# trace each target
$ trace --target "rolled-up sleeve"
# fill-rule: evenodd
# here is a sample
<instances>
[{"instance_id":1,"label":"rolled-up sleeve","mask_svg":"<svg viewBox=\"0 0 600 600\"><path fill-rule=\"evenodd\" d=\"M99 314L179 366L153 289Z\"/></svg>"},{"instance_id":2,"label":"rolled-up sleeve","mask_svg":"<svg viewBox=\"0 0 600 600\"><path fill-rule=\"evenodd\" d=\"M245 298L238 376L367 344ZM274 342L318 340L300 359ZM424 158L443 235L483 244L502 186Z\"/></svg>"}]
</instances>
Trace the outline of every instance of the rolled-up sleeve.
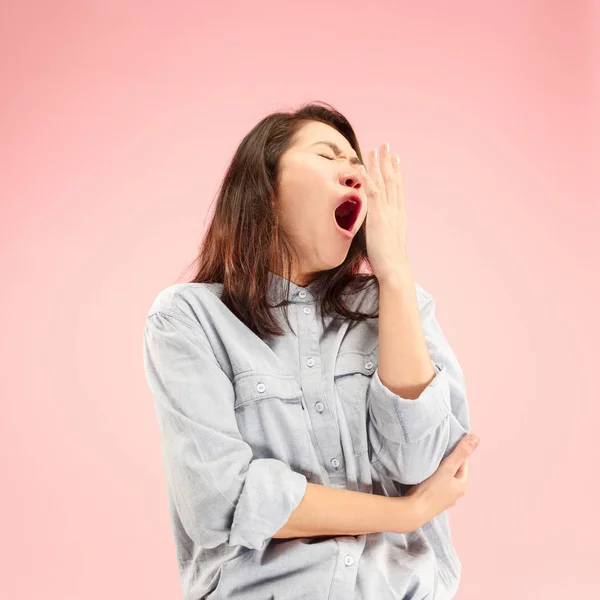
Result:
<instances>
[{"instance_id":1,"label":"rolled-up sleeve","mask_svg":"<svg viewBox=\"0 0 600 600\"><path fill-rule=\"evenodd\" d=\"M416 399L406 399L394 393L383 384L376 369L369 385L367 402L369 409L369 436L373 452L373 467L388 477L403 484L418 484L433 474L444 457L451 453L458 442L470 429L469 415L464 374L455 355L445 337L435 315L435 301L432 295L416 284L419 301L421 319L427 345L435 372L434 378Z\"/></svg>"},{"instance_id":2,"label":"rolled-up sleeve","mask_svg":"<svg viewBox=\"0 0 600 600\"><path fill-rule=\"evenodd\" d=\"M307 480L305 476L291 470L284 462L274 459L253 459L252 448L241 438L234 412L234 390L231 381L219 364L201 325L175 313L160 310L147 316L144 332L144 370L154 401L161 437L161 444L169 498L187 535L196 544L207 549L223 544L244 546L250 549L262 550L273 536L287 521L304 496Z\"/></svg>"}]
</instances>

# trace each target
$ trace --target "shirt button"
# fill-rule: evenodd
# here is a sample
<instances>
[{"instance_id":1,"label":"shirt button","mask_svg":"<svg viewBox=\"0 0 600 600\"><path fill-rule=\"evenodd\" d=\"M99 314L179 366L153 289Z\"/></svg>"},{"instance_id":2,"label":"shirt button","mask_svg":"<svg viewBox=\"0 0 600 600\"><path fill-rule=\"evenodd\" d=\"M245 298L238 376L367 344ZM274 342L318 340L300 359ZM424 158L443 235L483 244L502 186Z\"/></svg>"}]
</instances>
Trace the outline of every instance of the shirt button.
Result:
<instances>
[{"instance_id":1,"label":"shirt button","mask_svg":"<svg viewBox=\"0 0 600 600\"><path fill-rule=\"evenodd\" d=\"M315 362L315 359L313 358L308 358L306 362L307 366L311 367L314 366Z\"/></svg>"},{"instance_id":2,"label":"shirt button","mask_svg":"<svg viewBox=\"0 0 600 600\"><path fill-rule=\"evenodd\" d=\"M331 464L336 468L340 466L340 462L337 458L333 458L331 461Z\"/></svg>"},{"instance_id":3,"label":"shirt button","mask_svg":"<svg viewBox=\"0 0 600 600\"><path fill-rule=\"evenodd\" d=\"M311 313L311 309L309 307L305 307L304 306L303 311L305 314L309 314Z\"/></svg>"},{"instance_id":4,"label":"shirt button","mask_svg":"<svg viewBox=\"0 0 600 600\"><path fill-rule=\"evenodd\" d=\"M304 290L301 290L299 293L299 297L301 298L305 298L307 294L308 293Z\"/></svg>"},{"instance_id":5,"label":"shirt button","mask_svg":"<svg viewBox=\"0 0 600 600\"><path fill-rule=\"evenodd\" d=\"M344 562L347 566L351 566L354 562L354 560L352 556L348 555L344 557Z\"/></svg>"},{"instance_id":6,"label":"shirt button","mask_svg":"<svg viewBox=\"0 0 600 600\"><path fill-rule=\"evenodd\" d=\"M263 383L258 383L256 387L257 391L261 393L265 391L266 389L266 385Z\"/></svg>"},{"instance_id":7,"label":"shirt button","mask_svg":"<svg viewBox=\"0 0 600 600\"><path fill-rule=\"evenodd\" d=\"M374 365L373 366L373 362L369 361L365 363L364 367L368 370L372 369Z\"/></svg>"},{"instance_id":8,"label":"shirt button","mask_svg":"<svg viewBox=\"0 0 600 600\"><path fill-rule=\"evenodd\" d=\"M323 403L319 402L317 403L316 403L315 407L318 412L322 412L324 408L324 407Z\"/></svg>"}]
</instances>

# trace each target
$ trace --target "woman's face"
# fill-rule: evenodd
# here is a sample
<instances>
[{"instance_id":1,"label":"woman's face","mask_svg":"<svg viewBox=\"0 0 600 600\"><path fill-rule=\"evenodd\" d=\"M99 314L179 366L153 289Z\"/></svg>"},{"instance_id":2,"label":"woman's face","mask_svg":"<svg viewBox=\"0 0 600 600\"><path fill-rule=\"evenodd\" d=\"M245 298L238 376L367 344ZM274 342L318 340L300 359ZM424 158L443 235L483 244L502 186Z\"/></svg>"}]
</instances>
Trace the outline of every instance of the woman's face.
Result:
<instances>
[{"instance_id":1,"label":"woman's face","mask_svg":"<svg viewBox=\"0 0 600 600\"><path fill-rule=\"evenodd\" d=\"M283 153L280 159L280 185L277 200L280 206L282 228L288 233L300 258L300 264L292 279L300 285L307 285L316 272L331 269L340 265L346 257L353 237L361 226L365 218L367 209L365 192L358 176L360 161L347 139L335 129L323 123L311 121L302 127L294 144ZM336 222L335 211L343 197L350 193L355 194L361 200L360 211L347 236ZM323 141L334 144L339 148L339 155Z\"/></svg>"}]
</instances>

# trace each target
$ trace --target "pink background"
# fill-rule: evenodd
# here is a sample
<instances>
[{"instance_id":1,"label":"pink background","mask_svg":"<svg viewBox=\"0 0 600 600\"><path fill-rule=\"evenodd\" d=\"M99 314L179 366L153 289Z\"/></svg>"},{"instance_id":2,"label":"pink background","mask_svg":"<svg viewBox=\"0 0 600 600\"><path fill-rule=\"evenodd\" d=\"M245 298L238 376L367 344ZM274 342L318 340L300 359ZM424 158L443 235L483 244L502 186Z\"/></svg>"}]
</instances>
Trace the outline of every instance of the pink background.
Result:
<instances>
[{"instance_id":1,"label":"pink background","mask_svg":"<svg viewBox=\"0 0 600 600\"><path fill-rule=\"evenodd\" d=\"M454 540L464 571L457 599L556 599L595 596L597 588L599 519L595 476L598 472L599 268L599 189L592 162L598 137L600 7L598 2L408 3L386 1L286 2L84 2L5 1L0 9L1 77L1 334L0 339L2 417L0 423L3 463L0 596L14 600L29 599L179 598L180 594L154 406L142 371L142 335L146 312L159 289L185 279L205 227L207 212L231 155L245 133L266 113L312 100L331 102L354 124L364 152L386 140L401 155L409 224L409 254L416 280L437 297L437 315L466 373L473 429L483 441L470 462L468 492L450 512Z\"/></svg>"}]
</instances>

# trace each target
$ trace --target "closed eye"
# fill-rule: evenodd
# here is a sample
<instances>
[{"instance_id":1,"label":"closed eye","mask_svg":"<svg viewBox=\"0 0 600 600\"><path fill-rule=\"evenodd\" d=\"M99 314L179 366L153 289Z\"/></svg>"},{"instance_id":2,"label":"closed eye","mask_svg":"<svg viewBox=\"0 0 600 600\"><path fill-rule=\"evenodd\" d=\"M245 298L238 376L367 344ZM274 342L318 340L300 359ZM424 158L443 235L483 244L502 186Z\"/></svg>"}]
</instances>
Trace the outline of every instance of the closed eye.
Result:
<instances>
[{"instance_id":1,"label":"closed eye","mask_svg":"<svg viewBox=\"0 0 600 600\"><path fill-rule=\"evenodd\" d=\"M318 155L321 156L325 158L328 158L330 160L335 160L334 158L326 155L320 154Z\"/></svg>"}]
</instances>

